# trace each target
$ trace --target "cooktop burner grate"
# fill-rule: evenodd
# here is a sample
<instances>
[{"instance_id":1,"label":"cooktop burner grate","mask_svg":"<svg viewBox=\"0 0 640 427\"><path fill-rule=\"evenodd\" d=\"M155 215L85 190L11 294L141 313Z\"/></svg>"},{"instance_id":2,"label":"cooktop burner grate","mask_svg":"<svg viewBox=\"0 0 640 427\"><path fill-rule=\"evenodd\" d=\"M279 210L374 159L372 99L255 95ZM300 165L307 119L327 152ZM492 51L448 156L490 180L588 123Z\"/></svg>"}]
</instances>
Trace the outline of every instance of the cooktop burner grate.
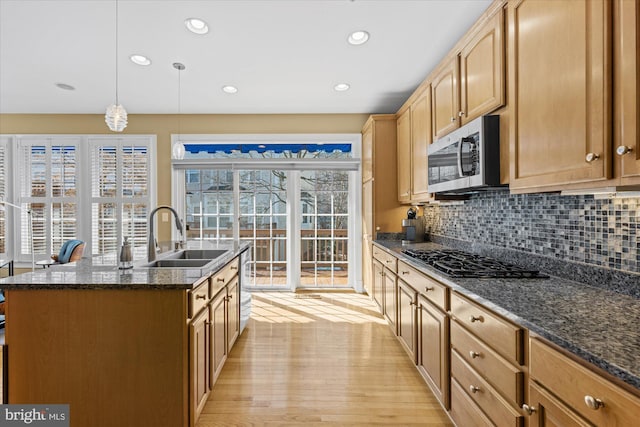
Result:
<instances>
[{"instance_id":1,"label":"cooktop burner grate","mask_svg":"<svg viewBox=\"0 0 640 427\"><path fill-rule=\"evenodd\" d=\"M403 253L420 260L451 277L464 278L545 278L549 277L536 270L527 270L511 264L503 262L487 257L451 249L435 250L404 249Z\"/></svg>"}]
</instances>

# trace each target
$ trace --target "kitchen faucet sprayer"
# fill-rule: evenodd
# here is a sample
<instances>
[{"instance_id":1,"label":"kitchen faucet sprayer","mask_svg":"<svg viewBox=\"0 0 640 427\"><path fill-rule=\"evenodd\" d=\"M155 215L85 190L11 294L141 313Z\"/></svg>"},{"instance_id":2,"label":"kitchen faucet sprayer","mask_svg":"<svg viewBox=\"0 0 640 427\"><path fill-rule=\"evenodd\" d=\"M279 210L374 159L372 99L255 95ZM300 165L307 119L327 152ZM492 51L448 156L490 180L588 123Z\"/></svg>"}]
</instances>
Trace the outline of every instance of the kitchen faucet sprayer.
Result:
<instances>
[{"instance_id":1,"label":"kitchen faucet sprayer","mask_svg":"<svg viewBox=\"0 0 640 427\"><path fill-rule=\"evenodd\" d=\"M148 262L153 262L156 258L156 250L153 219L158 210L163 209L168 209L173 213L177 230L179 233L181 238L180 243L181 247L184 243L184 232L183 225L180 219L176 210L170 206L166 205L160 205L151 211L149 218L149 227L148 250Z\"/></svg>"}]
</instances>

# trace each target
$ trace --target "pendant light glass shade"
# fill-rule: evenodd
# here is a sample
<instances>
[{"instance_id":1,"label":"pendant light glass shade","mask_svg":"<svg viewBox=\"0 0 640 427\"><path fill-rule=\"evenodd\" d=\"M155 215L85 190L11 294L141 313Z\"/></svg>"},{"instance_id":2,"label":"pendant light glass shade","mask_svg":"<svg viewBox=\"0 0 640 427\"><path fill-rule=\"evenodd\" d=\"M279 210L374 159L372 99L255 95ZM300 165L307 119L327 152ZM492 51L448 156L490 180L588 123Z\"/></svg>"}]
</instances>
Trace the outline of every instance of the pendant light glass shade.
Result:
<instances>
[{"instance_id":1,"label":"pendant light glass shade","mask_svg":"<svg viewBox=\"0 0 640 427\"><path fill-rule=\"evenodd\" d=\"M127 113L123 106L118 104L118 105L113 104L106 108L105 121L110 130L116 132L122 132L126 128L128 121L127 117Z\"/></svg>"}]
</instances>

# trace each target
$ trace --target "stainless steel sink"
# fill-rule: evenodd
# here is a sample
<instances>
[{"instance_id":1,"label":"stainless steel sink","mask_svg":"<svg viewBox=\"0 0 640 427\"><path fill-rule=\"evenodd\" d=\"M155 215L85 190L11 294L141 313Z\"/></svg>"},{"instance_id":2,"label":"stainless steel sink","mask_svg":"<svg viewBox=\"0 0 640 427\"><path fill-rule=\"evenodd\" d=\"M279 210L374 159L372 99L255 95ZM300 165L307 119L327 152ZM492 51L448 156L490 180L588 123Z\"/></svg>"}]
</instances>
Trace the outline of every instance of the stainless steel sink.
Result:
<instances>
[{"instance_id":1,"label":"stainless steel sink","mask_svg":"<svg viewBox=\"0 0 640 427\"><path fill-rule=\"evenodd\" d=\"M186 249L177 252L166 257L170 259L197 260L205 259L208 260L216 259L217 258L228 252L228 250L212 249Z\"/></svg>"},{"instance_id":2,"label":"stainless steel sink","mask_svg":"<svg viewBox=\"0 0 640 427\"><path fill-rule=\"evenodd\" d=\"M212 259L159 259L143 266L145 267L150 268L199 268L204 266L212 262Z\"/></svg>"}]
</instances>

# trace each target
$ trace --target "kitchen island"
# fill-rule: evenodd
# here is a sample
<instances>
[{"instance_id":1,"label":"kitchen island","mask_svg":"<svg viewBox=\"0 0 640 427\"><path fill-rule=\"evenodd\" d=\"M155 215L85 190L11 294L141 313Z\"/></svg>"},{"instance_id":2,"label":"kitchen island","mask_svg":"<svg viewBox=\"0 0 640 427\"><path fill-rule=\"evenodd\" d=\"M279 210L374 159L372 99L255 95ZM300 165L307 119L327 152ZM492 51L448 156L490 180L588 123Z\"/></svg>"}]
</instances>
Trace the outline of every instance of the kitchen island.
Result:
<instances>
[{"instance_id":1,"label":"kitchen island","mask_svg":"<svg viewBox=\"0 0 640 427\"><path fill-rule=\"evenodd\" d=\"M226 340L239 334L239 255L250 247L248 243L215 246L228 251L204 268L145 268L138 266L128 270L119 270L116 265L106 265L98 258L81 260L73 265L66 265L4 279L0 284L7 297L6 317L7 375L7 404L70 404L70 426L163 426L172 427L193 425L213 382L210 356L215 350L217 366L233 343Z\"/></svg>"}]
</instances>

